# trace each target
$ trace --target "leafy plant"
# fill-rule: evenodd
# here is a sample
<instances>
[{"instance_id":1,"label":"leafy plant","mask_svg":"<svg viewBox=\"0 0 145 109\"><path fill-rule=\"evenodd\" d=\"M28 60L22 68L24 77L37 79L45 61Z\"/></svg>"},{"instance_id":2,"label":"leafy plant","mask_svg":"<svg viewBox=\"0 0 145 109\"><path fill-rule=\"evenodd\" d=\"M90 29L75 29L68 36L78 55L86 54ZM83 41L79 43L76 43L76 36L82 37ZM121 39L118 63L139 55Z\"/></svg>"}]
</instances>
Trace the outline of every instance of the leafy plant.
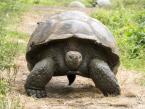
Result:
<instances>
[{"instance_id":1,"label":"leafy plant","mask_svg":"<svg viewBox=\"0 0 145 109\"><path fill-rule=\"evenodd\" d=\"M121 3L119 4L118 2L118 7L113 8L109 10L103 9L97 9L96 12L92 14L92 18L93 17L103 22L113 33L117 41L118 45L120 49L121 55L121 59L122 63L125 67L137 70L141 70L145 71L145 30L145 10L143 6L141 3L142 0L139 2L138 2L135 0L132 1L134 2L128 1L123 0L119 2ZM137 8L132 7L132 5L136 7ZM142 7L139 7L140 6Z\"/></svg>"}]
</instances>

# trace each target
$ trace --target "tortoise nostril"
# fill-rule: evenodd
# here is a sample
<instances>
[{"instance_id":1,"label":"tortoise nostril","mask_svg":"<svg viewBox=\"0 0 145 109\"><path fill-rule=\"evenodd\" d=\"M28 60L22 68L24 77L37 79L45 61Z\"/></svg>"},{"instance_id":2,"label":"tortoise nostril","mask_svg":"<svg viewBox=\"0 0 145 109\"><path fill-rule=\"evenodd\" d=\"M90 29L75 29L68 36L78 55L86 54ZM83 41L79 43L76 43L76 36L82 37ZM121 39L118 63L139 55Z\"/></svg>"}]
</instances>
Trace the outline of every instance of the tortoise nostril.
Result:
<instances>
[{"instance_id":1,"label":"tortoise nostril","mask_svg":"<svg viewBox=\"0 0 145 109\"><path fill-rule=\"evenodd\" d=\"M69 59L73 59L73 56L69 55Z\"/></svg>"},{"instance_id":2,"label":"tortoise nostril","mask_svg":"<svg viewBox=\"0 0 145 109\"><path fill-rule=\"evenodd\" d=\"M74 60L80 59L82 57L74 56L70 55L69 58L69 59Z\"/></svg>"}]
</instances>

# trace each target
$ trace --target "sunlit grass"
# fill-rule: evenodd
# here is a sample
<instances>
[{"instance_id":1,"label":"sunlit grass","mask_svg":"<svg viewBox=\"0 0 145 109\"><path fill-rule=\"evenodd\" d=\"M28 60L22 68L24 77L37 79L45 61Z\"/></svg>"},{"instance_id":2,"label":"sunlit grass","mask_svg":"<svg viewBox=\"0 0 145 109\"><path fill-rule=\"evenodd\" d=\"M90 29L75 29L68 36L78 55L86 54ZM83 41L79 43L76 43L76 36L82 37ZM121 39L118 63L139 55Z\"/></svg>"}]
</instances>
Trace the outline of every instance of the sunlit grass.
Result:
<instances>
[{"instance_id":1,"label":"sunlit grass","mask_svg":"<svg viewBox=\"0 0 145 109\"><path fill-rule=\"evenodd\" d=\"M145 22L144 24L145 18L145 9L143 5L140 3L144 3L143 2L142 0L140 2L136 2L136 0L133 0L131 3L131 0L128 1L122 0L118 3L118 5L116 1L116 4L118 7L114 6L114 7L110 9L96 9L96 12L92 14L92 18L93 17L100 20L101 21L111 30L117 41L117 45L119 46L120 51L121 63L128 69L138 70L141 71L145 71ZM135 6L136 8L132 7ZM115 10L114 8L115 7Z\"/></svg>"},{"instance_id":2,"label":"sunlit grass","mask_svg":"<svg viewBox=\"0 0 145 109\"><path fill-rule=\"evenodd\" d=\"M15 80L15 78L16 74L15 69L12 73L10 69L14 69L16 68L15 65L14 60L17 54L18 55L21 51L22 53L25 49L23 44L18 42L20 40L28 40L25 38L26 36L27 35L17 32L17 25L20 19L20 17L22 14L27 8L26 4L21 3L20 1L12 0L3 0L1 1L0 2L0 109L22 109L22 107L20 105L19 101L16 97L14 98L10 98L9 95L11 92L10 88L11 89L12 88L13 80ZM5 76L9 78L8 79L4 78L3 75L7 75ZM12 74L15 73L14 75Z\"/></svg>"},{"instance_id":3,"label":"sunlit grass","mask_svg":"<svg viewBox=\"0 0 145 109\"><path fill-rule=\"evenodd\" d=\"M74 0L23 0L21 1L28 4L41 5L54 6L66 6L72 1Z\"/></svg>"}]
</instances>

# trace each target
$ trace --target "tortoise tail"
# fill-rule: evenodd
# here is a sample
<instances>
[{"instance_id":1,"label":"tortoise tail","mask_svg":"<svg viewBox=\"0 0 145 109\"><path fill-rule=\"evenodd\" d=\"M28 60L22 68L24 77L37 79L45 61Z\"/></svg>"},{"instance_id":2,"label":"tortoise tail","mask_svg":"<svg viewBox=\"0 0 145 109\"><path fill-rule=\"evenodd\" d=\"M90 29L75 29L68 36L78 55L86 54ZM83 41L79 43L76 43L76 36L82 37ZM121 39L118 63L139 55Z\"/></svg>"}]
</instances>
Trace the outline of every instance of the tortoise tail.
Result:
<instances>
[{"instance_id":1,"label":"tortoise tail","mask_svg":"<svg viewBox=\"0 0 145 109\"><path fill-rule=\"evenodd\" d=\"M76 74L75 74L71 72L72 73L68 73L67 75L68 81L69 79L69 84L67 85L71 85L75 80L76 76Z\"/></svg>"}]
</instances>

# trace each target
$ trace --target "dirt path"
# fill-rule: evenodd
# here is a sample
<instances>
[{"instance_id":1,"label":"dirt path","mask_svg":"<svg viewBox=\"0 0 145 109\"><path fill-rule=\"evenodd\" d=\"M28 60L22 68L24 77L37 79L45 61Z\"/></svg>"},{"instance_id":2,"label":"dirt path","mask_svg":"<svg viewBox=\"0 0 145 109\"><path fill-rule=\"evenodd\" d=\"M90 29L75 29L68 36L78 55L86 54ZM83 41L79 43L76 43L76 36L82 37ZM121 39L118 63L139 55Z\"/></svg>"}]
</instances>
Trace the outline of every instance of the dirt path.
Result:
<instances>
[{"instance_id":1,"label":"dirt path","mask_svg":"<svg viewBox=\"0 0 145 109\"><path fill-rule=\"evenodd\" d=\"M30 97L28 97L25 93L23 86L27 77L29 73L27 69L26 63L24 55L20 55L16 60L16 62L19 67L18 76L17 74L16 80L15 89L12 95L19 96L21 102L24 106L24 109L145 109L145 88L140 86L136 84L136 80L143 76L139 73L134 72L125 70L126 69L120 68L117 77L121 86L122 92L121 96L115 97L104 97L94 86L93 82L89 79L78 76L75 82L72 86L67 86L68 82L66 78L67 77L54 77L46 87L48 92L47 91L48 97L46 98L41 99L37 99ZM21 31L26 33L31 34L34 29L36 26L36 22L45 20L46 19L51 15L58 12L67 10L65 9L67 8L58 8L38 7L34 7L31 12L26 13L23 17L22 21L20 24L18 31ZM88 13L90 13L90 10L87 10Z\"/></svg>"}]
</instances>

